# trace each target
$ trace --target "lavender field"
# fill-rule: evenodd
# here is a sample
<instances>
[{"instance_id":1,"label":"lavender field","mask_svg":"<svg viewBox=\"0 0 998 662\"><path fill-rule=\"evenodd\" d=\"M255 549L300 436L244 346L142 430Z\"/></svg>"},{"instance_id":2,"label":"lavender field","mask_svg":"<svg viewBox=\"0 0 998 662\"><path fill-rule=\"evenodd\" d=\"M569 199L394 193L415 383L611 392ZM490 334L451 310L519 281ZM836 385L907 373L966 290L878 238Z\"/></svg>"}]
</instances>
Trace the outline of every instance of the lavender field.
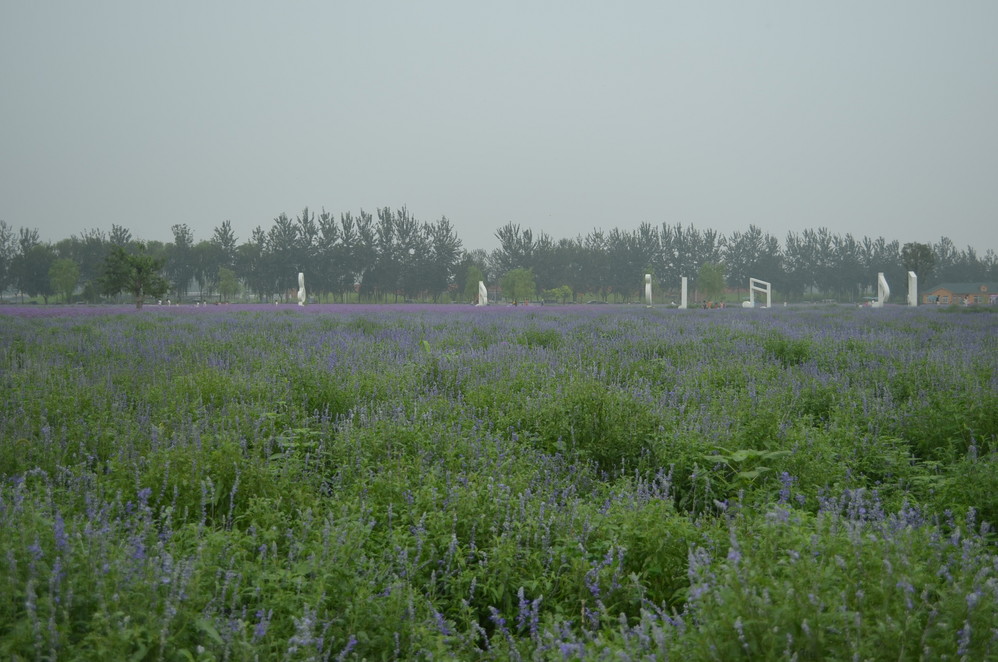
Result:
<instances>
[{"instance_id":1,"label":"lavender field","mask_svg":"<svg viewBox=\"0 0 998 662\"><path fill-rule=\"evenodd\" d=\"M193 308L0 308L0 660L385 660L444 659L531 660L998 660L998 538L989 524L998 521L998 313L933 308L720 310L686 311L621 307L281 306Z\"/></svg>"}]
</instances>

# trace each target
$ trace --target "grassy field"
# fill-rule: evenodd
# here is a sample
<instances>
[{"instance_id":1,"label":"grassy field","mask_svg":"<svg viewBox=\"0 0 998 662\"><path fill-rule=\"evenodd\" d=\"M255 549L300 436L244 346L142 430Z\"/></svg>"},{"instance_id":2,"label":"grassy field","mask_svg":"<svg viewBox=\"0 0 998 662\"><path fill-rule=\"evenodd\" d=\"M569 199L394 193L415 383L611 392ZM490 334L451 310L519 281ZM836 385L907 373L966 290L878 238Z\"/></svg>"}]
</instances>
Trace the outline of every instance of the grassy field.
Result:
<instances>
[{"instance_id":1,"label":"grassy field","mask_svg":"<svg viewBox=\"0 0 998 662\"><path fill-rule=\"evenodd\" d=\"M493 659L497 660L998 659L998 540L988 523L998 520L998 313L937 309L822 307L803 309L678 311L633 307L281 306L191 308L7 308L0 315L0 659L185 660Z\"/></svg>"}]
</instances>

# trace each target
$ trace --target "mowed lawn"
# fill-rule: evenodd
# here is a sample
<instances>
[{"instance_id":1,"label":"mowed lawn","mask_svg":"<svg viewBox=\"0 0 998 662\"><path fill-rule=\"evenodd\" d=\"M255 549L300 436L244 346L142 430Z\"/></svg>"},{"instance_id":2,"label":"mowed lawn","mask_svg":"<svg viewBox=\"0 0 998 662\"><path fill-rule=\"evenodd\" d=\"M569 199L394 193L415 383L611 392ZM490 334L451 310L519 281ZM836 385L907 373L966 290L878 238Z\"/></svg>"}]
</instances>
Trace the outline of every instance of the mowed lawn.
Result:
<instances>
[{"instance_id":1,"label":"mowed lawn","mask_svg":"<svg viewBox=\"0 0 998 662\"><path fill-rule=\"evenodd\" d=\"M930 307L681 310L619 306L493 307L447 306L272 306L186 307L17 307L0 313L0 660L473 660L832 660L998 660L998 459L998 312Z\"/></svg>"}]
</instances>

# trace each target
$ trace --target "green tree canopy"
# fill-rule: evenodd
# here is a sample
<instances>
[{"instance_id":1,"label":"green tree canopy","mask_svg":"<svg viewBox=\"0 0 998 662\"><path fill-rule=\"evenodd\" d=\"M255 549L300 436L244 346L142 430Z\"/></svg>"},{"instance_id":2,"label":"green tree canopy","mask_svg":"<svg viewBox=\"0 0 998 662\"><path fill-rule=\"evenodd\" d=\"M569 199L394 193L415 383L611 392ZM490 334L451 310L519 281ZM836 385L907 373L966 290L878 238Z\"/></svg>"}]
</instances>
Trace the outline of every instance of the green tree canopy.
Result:
<instances>
[{"instance_id":1,"label":"green tree canopy","mask_svg":"<svg viewBox=\"0 0 998 662\"><path fill-rule=\"evenodd\" d=\"M53 294L53 290L49 275L51 266L56 260L55 252L48 243L27 243L21 253L15 259L13 265L17 285L21 291L33 297L41 295L47 305L48 297ZM37 239L37 231L34 235Z\"/></svg>"},{"instance_id":2,"label":"green tree canopy","mask_svg":"<svg viewBox=\"0 0 998 662\"><path fill-rule=\"evenodd\" d=\"M927 281L931 275L935 266L935 256L931 246L927 244L915 242L905 243L901 251L902 262L905 269L915 273L922 288L930 284Z\"/></svg>"},{"instance_id":3,"label":"green tree canopy","mask_svg":"<svg viewBox=\"0 0 998 662\"><path fill-rule=\"evenodd\" d=\"M240 289L240 284L234 271L226 267L221 267L218 271L218 288L220 294L224 301L229 301L237 295Z\"/></svg>"},{"instance_id":4,"label":"green tree canopy","mask_svg":"<svg viewBox=\"0 0 998 662\"><path fill-rule=\"evenodd\" d=\"M68 258L61 258L54 261L49 270L49 280L54 291L63 295L65 303L69 303L73 293L79 281L80 273L80 269L76 262Z\"/></svg>"},{"instance_id":5,"label":"green tree canopy","mask_svg":"<svg viewBox=\"0 0 998 662\"><path fill-rule=\"evenodd\" d=\"M516 305L521 301L526 301L534 297L536 292L536 285L533 272L529 269L518 268L510 271L503 277L500 284L505 298L512 301Z\"/></svg>"},{"instance_id":6,"label":"green tree canopy","mask_svg":"<svg viewBox=\"0 0 998 662\"><path fill-rule=\"evenodd\" d=\"M142 308L145 296L160 297L169 290L169 283L161 274L165 261L146 254L144 246L140 245L138 253L129 254L121 246L114 246L105 261L102 283L104 293L114 295L126 290L134 297L136 308Z\"/></svg>"},{"instance_id":7,"label":"green tree canopy","mask_svg":"<svg viewBox=\"0 0 998 662\"><path fill-rule=\"evenodd\" d=\"M712 301L718 299L723 291L725 285L724 276L724 269L723 265L717 263L709 262L702 265L699 270L697 281L697 288L701 295L707 299Z\"/></svg>"}]
</instances>

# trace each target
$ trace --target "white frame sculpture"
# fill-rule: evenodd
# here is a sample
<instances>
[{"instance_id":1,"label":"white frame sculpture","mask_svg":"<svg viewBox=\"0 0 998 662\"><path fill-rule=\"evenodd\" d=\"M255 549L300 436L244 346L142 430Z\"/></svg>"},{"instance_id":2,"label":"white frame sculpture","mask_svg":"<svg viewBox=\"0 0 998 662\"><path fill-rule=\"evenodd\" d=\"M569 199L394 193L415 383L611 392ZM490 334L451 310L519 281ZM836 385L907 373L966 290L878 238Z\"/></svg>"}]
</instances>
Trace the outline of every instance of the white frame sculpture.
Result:
<instances>
[{"instance_id":1,"label":"white frame sculpture","mask_svg":"<svg viewBox=\"0 0 998 662\"><path fill-rule=\"evenodd\" d=\"M651 307L653 303L652 296L652 278L651 274L645 274L645 302L646 306Z\"/></svg>"},{"instance_id":2,"label":"white frame sculpture","mask_svg":"<svg viewBox=\"0 0 998 662\"><path fill-rule=\"evenodd\" d=\"M479 281L479 292L478 301L475 306L488 306L488 291L483 281Z\"/></svg>"},{"instance_id":3,"label":"white frame sculpture","mask_svg":"<svg viewBox=\"0 0 998 662\"><path fill-rule=\"evenodd\" d=\"M908 289L907 300L909 306L918 306L918 284L917 274L912 271L908 271Z\"/></svg>"},{"instance_id":4,"label":"white frame sculpture","mask_svg":"<svg viewBox=\"0 0 998 662\"><path fill-rule=\"evenodd\" d=\"M750 297L749 301L741 303L744 308L755 308L755 292L765 293L766 297L766 302L763 308L770 308L772 304L772 287L770 282L750 277L749 282L749 291Z\"/></svg>"},{"instance_id":5,"label":"white frame sculpture","mask_svg":"<svg viewBox=\"0 0 998 662\"><path fill-rule=\"evenodd\" d=\"M298 272L298 278L299 288L297 293L299 306L304 306L306 299L306 292L304 282L304 275L302 272Z\"/></svg>"},{"instance_id":6,"label":"white frame sculpture","mask_svg":"<svg viewBox=\"0 0 998 662\"><path fill-rule=\"evenodd\" d=\"M878 298L870 305L875 308L882 308L890 295L890 289L883 272L878 272Z\"/></svg>"}]
</instances>

